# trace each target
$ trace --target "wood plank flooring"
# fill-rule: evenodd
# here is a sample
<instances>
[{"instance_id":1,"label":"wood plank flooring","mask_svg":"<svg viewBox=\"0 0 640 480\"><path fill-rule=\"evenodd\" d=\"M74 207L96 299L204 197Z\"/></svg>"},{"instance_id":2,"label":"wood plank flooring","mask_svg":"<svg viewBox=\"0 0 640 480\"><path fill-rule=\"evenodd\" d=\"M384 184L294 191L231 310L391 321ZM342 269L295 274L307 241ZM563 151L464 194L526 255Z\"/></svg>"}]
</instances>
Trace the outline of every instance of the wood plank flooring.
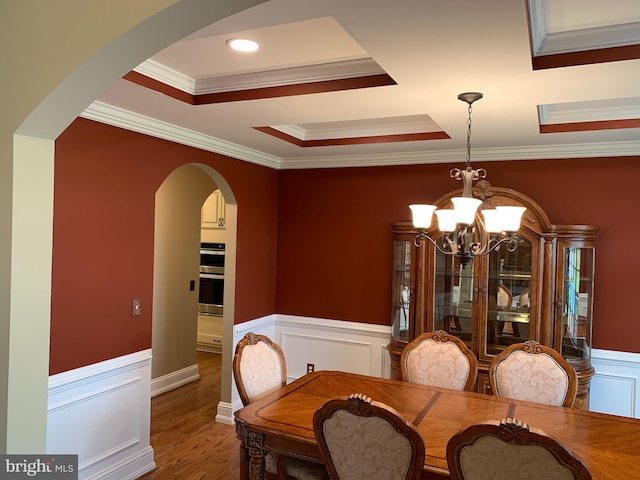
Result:
<instances>
[{"instance_id":1,"label":"wood plank flooring","mask_svg":"<svg viewBox=\"0 0 640 480\"><path fill-rule=\"evenodd\" d=\"M138 480L239 480L239 441L235 435L235 427L215 422L217 405L220 400L220 387L221 355L197 351L197 358L201 379L197 381L153 398L151 402L151 445L154 450L156 469L142 476Z\"/></svg>"}]
</instances>

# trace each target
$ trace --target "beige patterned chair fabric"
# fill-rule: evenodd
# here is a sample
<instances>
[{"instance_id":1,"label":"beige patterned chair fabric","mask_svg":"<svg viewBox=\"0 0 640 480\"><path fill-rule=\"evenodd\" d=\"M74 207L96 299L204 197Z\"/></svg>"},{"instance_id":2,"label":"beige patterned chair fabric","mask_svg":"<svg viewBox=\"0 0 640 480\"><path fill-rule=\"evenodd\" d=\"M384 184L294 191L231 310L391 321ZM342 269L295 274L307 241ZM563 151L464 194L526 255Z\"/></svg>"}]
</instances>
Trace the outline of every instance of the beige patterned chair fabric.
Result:
<instances>
[{"instance_id":1,"label":"beige patterned chair fabric","mask_svg":"<svg viewBox=\"0 0 640 480\"><path fill-rule=\"evenodd\" d=\"M286 364L284 354L281 348L268 337L250 332L237 343L233 361L233 370L235 382L242 401L245 406L285 386L286 382ZM293 480L327 480L329 476L323 465L294 458L281 458L276 454L268 452L265 457L266 477Z\"/></svg>"},{"instance_id":2,"label":"beige patterned chair fabric","mask_svg":"<svg viewBox=\"0 0 640 480\"><path fill-rule=\"evenodd\" d=\"M246 402L243 398L243 404L248 404L286 385L286 367L283 353L279 346L266 337L259 335L254 335L254 343L247 342L242 349L242 354L238 357L239 361L235 378L240 378L246 394Z\"/></svg>"},{"instance_id":3,"label":"beige patterned chair fabric","mask_svg":"<svg viewBox=\"0 0 640 480\"><path fill-rule=\"evenodd\" d=\"M401 374L404 381L459 390L474 390L477 374L477 358L466 346L462 340L441 330L434 332L428 332L421 335L407 345L403 350L401 357Z\"/></svg>"},{"instance_id":4,"label":"beige patterned chair fabric","mask_svg":"<svg viewBox=\"0 0 640 480\"><path fill-rule=\"evenodd\" d=\"M574 401L577 391L577 374L571 365L556 351L531 340L524 343L510 346L494 358L489 369L490 382L493 393L498 396L547 404L571 407Z\"/></svg>"},{"instance_id":5,"label":"beige patterned chair fabric","mask_svg":"<svg viewBox=\"0 0 640 480\"><path fill-rule=\"evenodd\" d=\"M541 433L532 432L528 426L514 419L505 419L499 424L491 424L473 425L453 436L449 441L447 447L447 461L452 480L526 480L533 479L556 480L590 480L591 476L586 467L566 449L553 439Z\"/></svg>"},{"instance_id":6,"label":"beige patterned chair fabric","mask_svg":"<svg viewBox=\"0 0 640 480\"><path fill-rule=\"evenodd\" d=\"M313 424L317 442L332 480L402 480L407 479L418 480L423 470L425 453L423 441L418 431L395 411L386 405L374 401L362 394L354 394L348 397L341 397L328 400L314 415Z\"/></svg>"}]
</instances>

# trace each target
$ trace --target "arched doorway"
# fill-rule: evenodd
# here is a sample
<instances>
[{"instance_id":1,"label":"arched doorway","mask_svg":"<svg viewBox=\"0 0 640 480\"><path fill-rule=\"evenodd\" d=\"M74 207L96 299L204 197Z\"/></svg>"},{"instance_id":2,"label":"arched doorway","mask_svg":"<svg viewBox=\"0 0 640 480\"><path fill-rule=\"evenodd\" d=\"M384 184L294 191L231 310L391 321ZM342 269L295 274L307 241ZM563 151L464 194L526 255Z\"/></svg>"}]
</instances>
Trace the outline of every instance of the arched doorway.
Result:
<instances>
[{"instance_id":1,"label":"arched doorway","mask_svg":"<svg viewBox=\"0 0 640 480\"><path fill-rule=\"evenodd\" d=\"M0 219L5 225L0 238L1 303L0 318L0 430L0 450L9 453L40 453L45 451L46 440L48 356L50 326L52 200L54 140L102 91L136 65L171 43L215 21L262 2L258 0L183 0L175 3L169 0L160 6L155 1L139 2L136 9L123 8L125 3L115 3L98 17L89 5L79 8L76 2L57 3L51 11L27 1L12 7L14 15L5 15L7 39L15 40L6 42L6 69L20 73L5 80L3 103L6 107L0 140L3 195L0 201ZM14 50L26 34L32 41L24 43L24 53L38 56L25 62ZM78 48L68 48L68 39L76 33L87 36L75 38ZM48 35L52 25L66 34L61 36ZM44 32L39 43L32 34L35 29ZM94 17L96 29L86 28Z\"/></svg>"},{"instance_id":2,"label":"arched doorway","mask_svg":"<svg viewBox=\"0 0 640 480\"><path fill-rule=\"evenodd\" d=\"M189 164L178 168L171 173L156 192L156 200L154 254L154 277L152 342L153 360L152 379L167 375L195 364L194 338L196 334L197 301L196 292L185 289L190 281L197 281L199 262L198 247L200 240L200 209L207 196L215 189L221 189L227 205L226 228L227 260L225 268L225 291L222 333L223 340L221 396L222 404L216 419L223 423L233 423L229 413L230 383L233 328L235 269L236 201L228 182L214 169L204 164ZM185 317L194 321L184 321Z\"/></svg>"}]
</instances>

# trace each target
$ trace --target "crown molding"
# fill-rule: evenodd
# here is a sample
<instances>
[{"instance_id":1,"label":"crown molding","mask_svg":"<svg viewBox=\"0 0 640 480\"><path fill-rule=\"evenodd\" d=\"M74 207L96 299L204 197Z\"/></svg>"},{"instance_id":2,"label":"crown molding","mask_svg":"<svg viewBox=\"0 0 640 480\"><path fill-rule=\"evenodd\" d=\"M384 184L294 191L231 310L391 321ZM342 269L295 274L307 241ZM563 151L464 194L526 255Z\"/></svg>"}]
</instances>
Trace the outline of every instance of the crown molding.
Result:
<instances>
[{"instance_id":1,"label":"crown molding","mask_svg":"<svg viewBox=\"0 0 640 480\"><path fill-rule=\"evenodd\" d=\"M84 118L162 139L231 157L237 159L276 169L280 168L280 158L271 155L178 126L101 102L95 100L80 116Z\"/></svg>"},{"instance_id":2,"label":"crown molding","mask_svg":"<svg viewBox=\"0 0 640 480\"><path fill-rule=\"evenodd\" d=\"M606 100L587 102L581 102L541 105L539 107L540 124L545 125L545 124L572 123L615 120L623 120L636 119L640 118L640 98L626 98L624 99Z\"/></svg>"},{"instance_id":3,"label":"crown molding","mask_svg":"<svg viewBox=\"0 0 640 480\"><path fill-rule=\"evenodd\" d=\"M359 59L257 72L204 78L194 79L152 60L147 60L134 69L134 71L193 95L199 95L282 86L372 76L386 73L371 57Z\"/></svg>"},{"instance_id":4,"label":"crown molding","mask_svg":"<svg viewBox=\"0 0 640 480\"><path fill-rule=\"evenodd\" d=\"M626 46L640 44L640 22L635 22L613 25L556 32L547 32L545 12L545 4L552 0L529 0L530 30L534 56L544 56L565 53L587 51L598 49Z\"/></svg>"},{"instance_id":5,"label":"crown molding","mask_svg":"<svg viewBox=\"0 0 640 480\"><path fill-rule=\"evenodd\" d=\"M479 162L556 159L635 156L640 155L640 140L631 142L609 142L565 145L552 145L498 148L473 148L473 162ZM295 169L304 169L408 165L451 163L465 163L466 150L457 150L433 150L429 151L380 154L368 154L344 156L302 157L292 157L281 159L280 170Z\"/></svg>"},{"instance_id":6,"label":"crown molding","mask_svg":"<svg viewBox=\"0 0 640 480\"><path fill-rule=\"evenodd\" d=\"M392 117L384 119L375 119L371 121L364 121L360 122L348 121L327 122L310 125L273 125L269 127L303 141L345 138L402 135L429 132L433 133L441 131L440 127L427 115L412 115L410 116Z\"/></svg>"},{"instance_id":7,"label":"crown molding","mask_svg":"<svg viewBox=\"0 0 640 480\"><path fill-rule=\"evenodd\" d=\"M579 30L546 34L539 48L535 53L536 56L541 56L565 53L595 50L598 49L636 45L640 42L640 22L625 24L591 28Z\"/></svg>"},{"instance_id":8,"label":"crown molding","mask_svg":"<svg viewBox=\"0 0 640 480\"><path fill-rule=\"evenodd\" d=\"M187 93L193 94L196 88L196 80L180 72L151 59L148 59L133 69L134 71L165 84Z\"/></svg>"},{"instance_id":9,"label":"crown molding","mask_svg":"<svg viewBox=\"0 0 640 480\"><path fill-rule=\"evenodd\" d=\"M436 150L401 153L322 156L281 158L197 132L101 102L95 101L82 113L81 117L181 144L279 170L296 169L358 167L454 163L465 162L466 150ZM504 161L577 158L640 156L640 140L627 142L609 142L561 145L550 145L502 148L474 148L473 161Z\"/></svg>"}]
</instances>

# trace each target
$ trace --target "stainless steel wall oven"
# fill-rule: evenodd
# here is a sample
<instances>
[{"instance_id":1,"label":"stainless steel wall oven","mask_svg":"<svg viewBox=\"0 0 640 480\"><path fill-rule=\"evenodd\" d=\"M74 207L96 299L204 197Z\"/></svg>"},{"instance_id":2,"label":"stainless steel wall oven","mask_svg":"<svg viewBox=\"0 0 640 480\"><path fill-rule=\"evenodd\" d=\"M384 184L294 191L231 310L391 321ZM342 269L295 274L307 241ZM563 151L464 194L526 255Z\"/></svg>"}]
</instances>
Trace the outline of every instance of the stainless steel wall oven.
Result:
<instances>
[{"instance_id":1,"label":"stainless steel wall oven","mask_svg":"<svg viewBox=\"0 0 640 480\"><path fill-rule=\"evenodd\" d=\"M225 253L225 243L201 243L200 255L199 296L199 314L223 316L224 283Z\"/></svg>"}]
</instances>

